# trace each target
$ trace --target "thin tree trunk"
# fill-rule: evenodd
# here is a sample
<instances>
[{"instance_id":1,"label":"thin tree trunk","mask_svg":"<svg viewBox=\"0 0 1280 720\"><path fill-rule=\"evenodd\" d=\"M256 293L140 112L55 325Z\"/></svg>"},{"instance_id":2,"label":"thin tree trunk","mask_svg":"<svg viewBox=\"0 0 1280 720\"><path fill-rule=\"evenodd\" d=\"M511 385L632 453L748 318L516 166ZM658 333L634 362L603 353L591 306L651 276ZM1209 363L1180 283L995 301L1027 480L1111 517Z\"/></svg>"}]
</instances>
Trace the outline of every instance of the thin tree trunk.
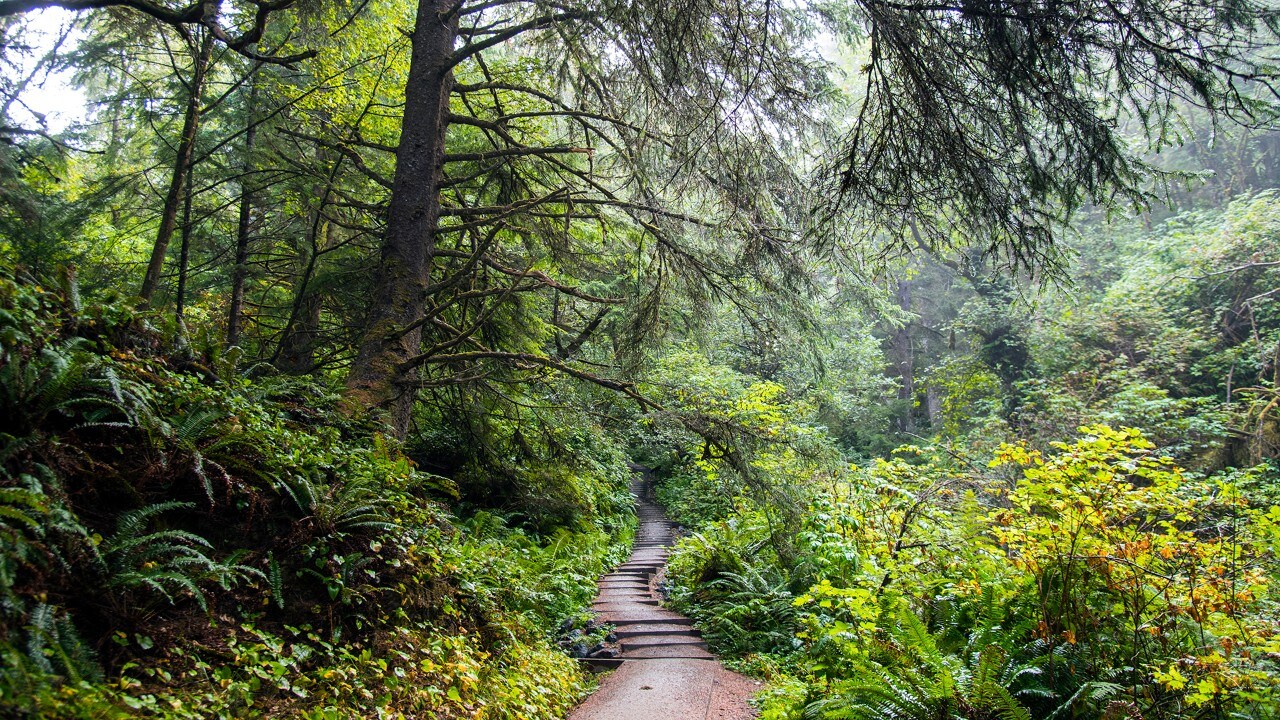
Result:
<instances>
[{"instance_id":1,"label":"thin tree trunk","mask_svg":"<svg viewBox=\"0 0 1280 720\"><path fill-rule=\"evenodd\" d=\"M943 418L943 407L942 403L943 399L941 394L937 388L931 384L925 388L925 405L930 425L930 429L936 433L942 430Z\"/></svg>"},{"instance_id":2,"label":"thin tree trunk","mask_svg":"<svg viewBox=\"0 0 1280 720\"><path fill-rule=\"evenodd\" d=\"M288 316L275 352L270 361L282 371L297 374L309 372L313 367L314 347L319 330L321 298L312 286L320 257L324 249L332 246L333 223L328 221L325 214L333 199L333 190L342 166L342 160L330 163L330 153L321 146L317 151L317 163L321 166L329 165L329 170L323 191L319 193L319 204L310 210L305 236L302 242L296 243L294 256L295 276L293 299Z\"/></svg>"},{"instance_id":3,"label":"thin tree trunk","mask_svg":"<svg viewBox=\"0 0 1280 720\"><path fill-rule=\"evenodd\" d=\"M256 117L257 87L254 76L248 79L249 88L244 151L234 267L232 271L232 283L226 339L226 347L238 344L242 328L245 283L247 278L251 225L251 215L254 199L254 156L256 136Z\"/></svg>"},{"instance_id":4,"label":"thin tree trunk","mask_svg":"<svg viewBox=\"0 0 1280 720\"><path fill-rule=\"evenodd\" d=\"M304 374L314 369L315 363L314 357L319 337L322 306L322 294L315 289L313 282L317 258L326 249L335 246L334 230L336 226L324 218L324 212L331 199L327 194L322 200L320 206L313 211L305 243L296 253L297 274L299 278L289 321L282 336L274 364L282 371L294 374Z\"/></svg>"},{"instance_id":5,"label":"thin tree trunk","mask_svg":"<svg viewBox=\"0 0 1280 720\"><path fill-rule=\"evenodd\" d=\"M193 195L192 188L192 183L188 181L185 185L183 196L183 215L182 220L178 275L175 309L175 319L181 333L183 317L185 308L186 287L188 278L189 255L192 224L191 220Z\"/></svg>"},{"instance_id":6,"label":"thin tree trunk","mask_svg":"<svg viewBox=\"0 0 1280 720\"><path fill-rule=\"evenodd\" d=\"M280 356L275 365L283 372L299 375L308 373L315 369L315 351L319 344L322 298L320 293L308 288L307 294L299 299L297 317L288 334L282 339Z\"/></svg>"},{"instance_id":7,"label":"thin tree trunk","mask_svg":"<svg viewBox=\"0 0 1280 720\"><path fill-rule=\"evenodd\" d=\"M914 371L914 341L911 335L912 323L907 323L895 331L891 339L890 350L895 370L900 379L897 396L901 404L901 413L895 420L896 429L901 432L914 432L915 426L912 406L915 394ZM902 280L898 284L897 299L900 308L907 312L911 312L912 302L912 281Z\"/></svg>"},{"instance_id":8,"label":"thin tree trunk","mask_svg":"<svg viewBox=\"0 0 1280 720\"><path fill-rule=\"evenodd\" d=\"M408 432L415 393L403 383L408 373L403 364L420 350L421 330L412 326L422 313L440 211L438 187L443 170L444 141L448 123L449 99L453 81L452 58L458 31L458 0L419 0L412 42L412 50L401 133L389 205L387 226L374 288L372 310L347 382L347 401L357 407L385 410L396 435L403 438Z\"/></svg>"},{"instance_id":9,"label":"thin tree trunk","mask_svg":"<svg viewBox=\"0 0 1280 720\"><path fill-rule=\"evenodd\" d=\"M212 34L205 32L202 38L194 65L184 117L184 121L169 187L161 216L161 221L140 293L144 305L150 303L160 283L164 262L168 247L177 228L178 213L189 172L199 127L202 93L213 46Z\"/></svg>"},{"instance_id":10,"label":"thin tree trunk","mask_svg":"<svg viewBox=\"0 0 1280 720\"><path fill-rule=\"evenodd\" d=\"M123 113L123 103L117 101L109 104L110 119L108 140L104 158L105 167L113 168L120 167L119 156L123 144L121 140L121 117ZM115 90L117 98L123 97L127 87L128 65L127 54L121 48L118 60L121 72L118 84ZM119 204L113 202L109 210L112 228L119 228L122 223L122 212Z\"/></svg>"}]
</instances>

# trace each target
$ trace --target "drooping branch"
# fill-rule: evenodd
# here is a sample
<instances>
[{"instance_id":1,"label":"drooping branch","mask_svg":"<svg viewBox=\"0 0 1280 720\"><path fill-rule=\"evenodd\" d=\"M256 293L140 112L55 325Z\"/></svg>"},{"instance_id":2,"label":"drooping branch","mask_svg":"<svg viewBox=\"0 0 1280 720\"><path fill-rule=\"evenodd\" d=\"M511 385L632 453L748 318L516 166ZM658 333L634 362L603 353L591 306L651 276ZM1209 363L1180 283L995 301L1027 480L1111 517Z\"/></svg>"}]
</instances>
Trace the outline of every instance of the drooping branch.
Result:
<instances>
[{"instance_id":1,"label":"drooping branch","mask_svg":"<svg viewBox=\"0 0 1280 720\"><path fill-rule=\"evenodd\" d=\"M1170 131L1186 108L1203 108L1216 117L1251 124L1274 122L1280 109L1274 54L1280 11L1273 3L1244 0L1226 6L1194 0L1151 0L1045 3L1033 0L992 3L859 0L856 8L866 28L866 62L853 126L827 164L827 220L868 229L864 241L891 239L887 250L899 253L920 245L917 233L931 251L958 252L957 239L982 238L986 254L1011 267L1052 273L1061 270L1063 255L1057 239L1071 213L1087 204L1145 206L1157 199L1152 187L1173 175L1144 161L1144 153L1169 146ZM1143 131L1147 147L1134 144L1125 128Z\"/></svg>"},{"instance_id":2,"label":"drooping branch","mask_svg":"<svg viewBox=\"0 0 1280 720\"><path fill-rule=\"evenodd\" d=\"M125 8L141 13L170 27L181 28L198 25L206 28L213 38L233 51L247 58L258 62L289 66L316 55L316 51L308 50L286 56L266 55L253 50L254 46L262 37L271 14L290 8L297 0L253 0L255 11L252 26L246 31L233 35L218 22L220 0L199 0L188 5L173 7L149 0L0 0L0 17L7 17L47 8L60 8L75 11L92 10L115 7Z\"/></svg>"},{"instance_id":3,"label":"drooping branch","mask_svg":"<svg viewBox=\"0 0 1280 720\"><path fill-rule=\"evenodd\" d=\"M573 10L556 14L539 16L521 24L496 33L482 41L467 43L453 53L451 65L455 66L471 57L475 56L490 48L512 39L524 33L553 26L557 24L587 18L590 14L581 10Z\"/></svg>"},{"instance_id":4,"label":"drooping branch","mask_svg":"<svg viewBox=\"0 0 1280 720\"><path fill-rule=\"evenodd\" d=\"M444 159L446 163L484 161L498 158L525 157L533 156L538 157L565 154L590 154L594 152L592 148L566 146L529 147L517 146L497 150L465 153L447 153Z\"/></svg>"},{"instance_id":5,"label":"drooping branch","mask_svg":"<svg viewBox=\"0 0 1280 720\"><path fill-rule=\"evenodd\" d=\"M530 353L507 352L484 350L427 356L422 355L409 359L400 369L405 370L425 364L440 364L465 363L483 360L499 360L509 362L521 369L547 368L601 387L621 393L634 400L644 409L663 410L658 402L639 393L634 383L609 378L577 368L559 360Z\"/></svg>"}]
</instances>

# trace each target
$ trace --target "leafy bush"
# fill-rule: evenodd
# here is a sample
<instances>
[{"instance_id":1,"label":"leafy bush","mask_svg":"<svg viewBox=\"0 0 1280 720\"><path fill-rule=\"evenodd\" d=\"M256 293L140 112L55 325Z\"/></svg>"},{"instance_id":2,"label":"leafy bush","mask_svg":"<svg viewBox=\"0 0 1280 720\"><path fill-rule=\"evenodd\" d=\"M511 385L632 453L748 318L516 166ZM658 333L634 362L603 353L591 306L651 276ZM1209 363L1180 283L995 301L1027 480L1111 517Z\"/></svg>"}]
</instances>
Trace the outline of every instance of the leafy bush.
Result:
<instances>
[{"instance_id":1,"label":"leafy bush","mask_svg":"<svg viewBox=\"0 0 1280 720\"><path fill-rule=\"evenodd\" d=\"M438 502L456 494L451 480L419 471L374 425L342 416L336 391L317 381L239 376L230 363L207 363L174 351L148 326L148 317L120 305L84 302L71 295L0 277L0 619L0 715L23 717L240 717L248 713L313 718L386 717L559 718L581 695L587 681L579 667L551 642L555 627L587 606L606 564L618 561L633 524L624 512L625 468L614 444L590 439L591 427L574 429L583 451L576 467L546 459L542 470L569 479L580 469L593 496L564 507L534 535L484 512L461 521Z\"/></svg>"},{"instance_id":2,"label":"leafy bush","mask_svg":"<svg viewBox=\"0 0 1280 720\"><path fill-rule=\"evenodd\" d=\"M1223 717L1274 718L1280 691L1280 625L1276 621L1280 512L1258 488L1273 487L1275 474L1266 468L1205 478L1187 473L1136 430L1095 425L1081 428L1078 439L1039 450L1025 444L1006 444L984 465L953 450L906 448L865 468L852 468L835 483L815 484L795 540L802 561L788 568L763 548L764 512L741 498L734 516L708 524L680 544L672 563L673 597L697 619L717 648L742 655L765 653L775 687L761 698L766 718L882 718Z\"/></svg>"}]
</instances>

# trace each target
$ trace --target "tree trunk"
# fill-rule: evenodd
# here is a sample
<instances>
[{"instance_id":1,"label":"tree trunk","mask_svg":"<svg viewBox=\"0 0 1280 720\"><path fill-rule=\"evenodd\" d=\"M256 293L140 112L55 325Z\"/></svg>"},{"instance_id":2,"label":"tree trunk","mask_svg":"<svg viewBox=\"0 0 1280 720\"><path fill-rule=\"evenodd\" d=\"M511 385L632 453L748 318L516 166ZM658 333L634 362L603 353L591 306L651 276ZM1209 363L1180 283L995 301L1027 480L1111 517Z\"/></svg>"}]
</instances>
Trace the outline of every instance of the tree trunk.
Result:
<instances>
[{"instance_id":1,"label":"tree trunk","mask_svg":"<svg viewBox=\"0 0 1280 720\"><path fill-rule=\"evenodd\" d=\"M175 308L175 320L180 332L185 311L186 289L187 284L192 223L192 211L193 193L192 184L189 180L185 185L183 196L183 204L178 274Z\"/></svg>"},{"instance_id":2,"label":"tree trunk","mask_svg":"<svg viewBox=\"0 0 1280 720\"><path fill-rule=\"evenodd\" d=\"M942 430L943 422L943 399L941 394L936 387L931 384L925 388L925 405L931 430L936 434Z\"/></svg>"},{"instance_id":3,"label":"tree trunk","mask_svg":"<svg viewBox=\"0 0 1280 720\"><path fill-rule=\"evenodd\" d=\"M296 299L297 309L296 318L281 341L279 357L275 364L280 371L291 374L298 375L309 373L316 367L315 352L319 344L319 339L322 304L322 295L307 287L304 295Z\"/></svg>"},{"instance_id":4,"label":"tree trunk","mask_svg":"<svg viewBox=\"0 0 1280 720\"><path fill-rule=\"evenodd\" d=\"M907 323L895 331L891 338L890 347L891 356L895 371L900 380L897 395L900 405L900 415L894 420L895 428L900 432L915 432L913 403L915 394L914 373L914 341L911 335L912 323ZM908 280L900 280L896 294L899 307L909 313L912 307L912 282Z\"/></svg>"},{"instance_id":5,"label":"tree trunk","mask_svg":"<svg viewBox=\"0 0 1280 720\"><path fill-rule=\"evenodd\" d=\"M440 210L438 187L442 172L452 78L452 57L458 29L458 0L419 0L414 32L401 133L389 205L387 225L372 300L372 308L347 383L346 398L351 405L385 411L397 437L407 435L415 393L405 382L410 372L403 364L421 349L421 328L410 329L422 313Z\"/></svg>"},{"instance_id":6,"label":"tree trunk","mask_svg":"<svg viewBox=\"0 0 1280 720\"><path fill-rule=\"evenodd\" d=\"M295 256L298 280L290 316L283 333L274 363L281 371L293 374L306 374L315 368L315 351L318 346L322 306L322 295L313 285L318 257L322 252L336 244L334 236L335 225L325 219L324 212L331 199L328 193L321 200L319 207L313 210L304 243L297 249Z\"/></svg>"},{"instance_id":7,"label":"tree trunk","mask_svg":"<svg viewBox=\"0 0 1280 720\"><path fill-rule=\"evenodd\" d=\"M226 339L226 347L238 344L242 328L245 283L247 278L251 223L251 213L254 199L253 188L254 155L256 136L255 114L257 97L257 86L254 78L250 77L245 139L235 256L235 262L232 273L232 285Z\"/></svg>"},{"instance_id":8,"label":"tree trunk","mask_svg":"<svg viewBox=\"0 0 1280 720\"><path fill-rule=\"evenodd\" d=\"M313 286L319 260L325 249L334 246L334 224L326 218L326 212L333 200L334 188L342 162L332 162L328 151L321 146L317 151L316 159L319 166L329 166L329 171L322 191L317 192L318 204L310 209L306 231L301 241L295 242L293 300L277 348L270 361L281 371L296 374L310 373L314 366L314 351L317 346L322 305L320 295Z\"/></svg>"},{"instance_id":9,"label":"tree trunk","mask_svg":"<svg viewBox=\"0 0 1280 720\"><path fill-rule=\"evenodd\" d=\"M178 214L189 173L199 126L203 87L213 48L213 38L211 33L206 32L203 36L194 64L182 129L169 187L161 216L161 221L140 293L143 303L149 305L160 282L166 253L178 224Z\"/></svg>"}]
</instances>

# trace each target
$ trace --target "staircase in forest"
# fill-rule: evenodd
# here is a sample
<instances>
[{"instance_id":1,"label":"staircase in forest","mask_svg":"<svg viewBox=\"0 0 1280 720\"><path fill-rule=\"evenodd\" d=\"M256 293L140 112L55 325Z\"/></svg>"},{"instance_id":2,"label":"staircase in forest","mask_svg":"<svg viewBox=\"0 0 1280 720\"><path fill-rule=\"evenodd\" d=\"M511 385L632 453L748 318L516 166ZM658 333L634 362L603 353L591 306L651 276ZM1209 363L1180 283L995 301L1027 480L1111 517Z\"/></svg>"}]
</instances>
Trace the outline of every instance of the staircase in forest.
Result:
<instances>
[{"instance_id":1,"label":"staircase in forest","mask_svg":"<svg viewBox=\"0 0 1280 720\"><path fill-rule=\"evenodd\" d=\"M619 654L612 658L593 657L584 661L599 669L617 669L603 680L599 690L573 711L568 720L744 720L755 716L747 701L760 685L746 677L725 670L710 652L689 618L662 607L657 585L674 539L673 526L653 499L652 474L647 468L633 466L634 476L631 487L639 522L633 553L627 561L599 580L599 593L593 607L599 621L614 625Z\"/></svg>"},{"instance_id":2,"label":"staircase in forest","mask_svg":"<svg viewBox=\"0 0 1280 720\"><path fill-rule=\"evenodd\" d=\"M636 510L639 521L633 552L628 560L599 581L599 593L593 607L600 621L614 625L621 654L616 658L594 658L589 661L593 665L611 667L628 660L669 658L708 659L714 658L688 618L661 607L656 585L659 573L665 565L669 547L674 543L673 526L653 499L651 478L647 470L636 466L631 488L636 500Z\"/></svg>"}]
</instances>

